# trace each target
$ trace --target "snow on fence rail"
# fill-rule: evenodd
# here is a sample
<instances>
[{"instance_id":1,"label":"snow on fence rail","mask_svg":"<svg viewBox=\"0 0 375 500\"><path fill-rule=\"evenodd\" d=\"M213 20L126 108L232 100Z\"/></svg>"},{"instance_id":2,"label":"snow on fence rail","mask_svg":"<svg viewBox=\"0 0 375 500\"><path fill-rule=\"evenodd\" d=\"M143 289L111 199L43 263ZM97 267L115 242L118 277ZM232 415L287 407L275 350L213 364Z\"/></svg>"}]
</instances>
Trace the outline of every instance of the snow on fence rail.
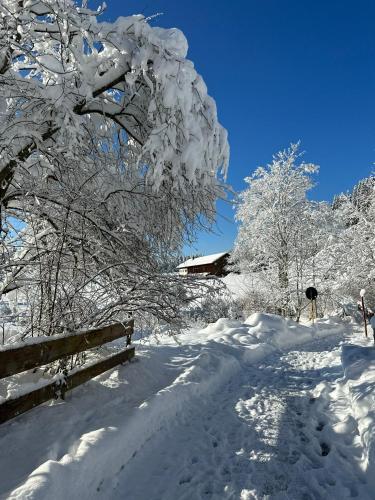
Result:
<instances>
[{"instance_id":1,"label":"snow on fence rail","mask_svg":"<svg viewBox=\"0 0 375 500\"><path fill-rule=\"evenodd\" d=\"M0 424L51 399L59 396L117 365L133 358L135 354L135 347L129 347L134 328L134 319L124 324L116 324L95 330L74 334L67 337L53 338L37 343L0 350L0 378L2 378L22 372L26 370L44 365L68 355L76 354L126 336L126 349L95 363L77 370L65 376L61 374L51 382L21 396L7 399L0 406Z\"/></svg>"}]
</instances>

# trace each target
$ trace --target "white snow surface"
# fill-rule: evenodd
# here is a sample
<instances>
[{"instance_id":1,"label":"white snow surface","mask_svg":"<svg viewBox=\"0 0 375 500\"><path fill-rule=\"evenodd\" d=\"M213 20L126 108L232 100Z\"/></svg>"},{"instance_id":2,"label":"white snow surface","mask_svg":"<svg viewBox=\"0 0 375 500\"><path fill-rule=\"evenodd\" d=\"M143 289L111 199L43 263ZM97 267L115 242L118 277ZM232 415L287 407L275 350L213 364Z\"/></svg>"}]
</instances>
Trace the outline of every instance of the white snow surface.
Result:
<instances>
[{"instance_id":1,"label":"white snow surface","mask_svg":"<svg viewBox=\"0 0 375 500\"><path fill-rule=\"evenodd\" d=\"M374 481L375 353L370 340L363 339L353 325L338 318L326 318L313 325L300 325L269 314L254 314L244 322L222 319L202 329L192 329L179 336L177 342L171 337L161 336L148 343L137 344L137 360L105 373L70 393L66 400L43 405L7 423L0 426L0 497L10 499L164 499L282 499L305 500L337 498L373 499Z\"/></svg>"},{"instance_id":2,"label":"white snow surface","mask_svg":"<svg viewBox=\"0 0 375 500\"><path fill-rule=\"evenodd\" d=\"M220 252L222 253L218 253L189 259L177 266L177 269L194 266L204 265L213 263L228 253L229 252Z\"/></svg>"},{"instance_id":3,"label":"white snow surface","mask_svg":"<svg viewBox=\"0 0 375 500\"><path fill-rule=\"evenodd\" d=\"M375 348L368 348L368 342L362 341L362 345L348 345L343 347L342 354L342 362L345 374L344 385L345 391L351 402L353 410L353 419L356 424L359 440L362 444L363 452L361 464L362 468L368 473L366 475L373 492L375 487Z\"/></svg>"}]
</instances>

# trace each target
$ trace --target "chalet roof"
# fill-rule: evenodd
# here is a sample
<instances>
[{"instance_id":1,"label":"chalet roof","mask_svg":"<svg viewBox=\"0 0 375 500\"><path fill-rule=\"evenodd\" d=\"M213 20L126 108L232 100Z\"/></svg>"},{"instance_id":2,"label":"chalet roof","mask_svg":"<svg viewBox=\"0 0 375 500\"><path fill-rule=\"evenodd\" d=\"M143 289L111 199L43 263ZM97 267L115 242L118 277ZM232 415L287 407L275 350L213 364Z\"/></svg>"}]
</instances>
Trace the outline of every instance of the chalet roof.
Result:
<instances>
[{"instance_id":1,"label":"chalet roof","mask_svg":"<svg viewBox=\"0 0 375 500\"><path fill-rule=\"evenodd\" d=\"M220 252L222 253L218 253L200 257L189 259L178 266L177 269L186 268L194 266L197 266L211 264L215 262L221 258L226 255L228 255L228 252Z\"/></svg>"}]
</instances>

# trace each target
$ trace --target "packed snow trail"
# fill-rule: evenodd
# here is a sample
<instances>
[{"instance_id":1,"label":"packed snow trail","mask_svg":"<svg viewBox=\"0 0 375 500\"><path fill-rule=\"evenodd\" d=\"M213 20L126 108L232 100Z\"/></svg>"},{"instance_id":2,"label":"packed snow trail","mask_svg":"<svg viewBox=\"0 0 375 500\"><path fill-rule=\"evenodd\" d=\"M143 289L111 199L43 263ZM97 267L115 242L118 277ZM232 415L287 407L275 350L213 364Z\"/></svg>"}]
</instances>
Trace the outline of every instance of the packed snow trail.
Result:
<instances>
[{"instance_id":1,"label":"packed snow trail","mask_svg":"<svg viewBox=\"0 0 375 500\"><path fill-rule=\"evenodd\" d=\"M352 325L337 318L321 320L312 328L273 315L255 314L244 322L222 319L200 330L190 330L175 340L165 335L137 348L138 361L109 371L72 392L65 402L58 401L35 409L0 427L0 499L91 500L95 498L109 500L188 500L211 499L267 500L374 499L371 478L375 439L371 430L375 419L375 402L371 400L375 381L375 359L369 354L364 363L361 348L347 347L345 381L340 358L342 342L352 340Z\"/></svg>"},{"instance_id":2,"label":"packed snow trail","mask_svg":"<svg viewBox=\"0 0 375 500\"><path fill-rule=\"evenodd\" d=\"M327 339L319 340L289 352L270 355L258 365L246 367L206 401L197 401L178 420L172 429L161 430L132 460L117 478L112 493L109 485L103 485L104 497L112 499L128 498L161 500L222 498L239 499L283 499L302 500L348 498L371 499L364 486L365 479L357 464L358 454L362 453L357 439L358 433L353 419L346 413L345 435L334 433L338 410L348 411L346 397L339 394L329 395L329 391L335 392L335 381L342 376L339 345L342 335Z\"/></svg>"}]
</instances>

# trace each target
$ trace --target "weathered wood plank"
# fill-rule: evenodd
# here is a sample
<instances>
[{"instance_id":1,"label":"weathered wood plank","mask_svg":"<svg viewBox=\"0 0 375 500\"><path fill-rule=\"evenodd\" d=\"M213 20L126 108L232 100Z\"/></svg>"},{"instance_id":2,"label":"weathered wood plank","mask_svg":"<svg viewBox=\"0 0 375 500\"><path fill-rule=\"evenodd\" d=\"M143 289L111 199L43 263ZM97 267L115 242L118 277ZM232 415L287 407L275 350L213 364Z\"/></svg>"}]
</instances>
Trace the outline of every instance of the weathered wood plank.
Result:
<instances>
[{"instance_id":1,"label":"weathered wood plank","mask_svg":"<svg viewBox=\"0 0 375 500\"><path fill-rule=\"evenodd\" d=\"M70 375L65 378L65 384L62 386L60 381L51 383L43 387L30 392L15 399L9 399L0 405L0 423L3 423L37 406L82 384L102 373L124 362L129 360L135 356L135 347L122 351L99 362L82 369Z\"/></svg>"},{"instance_id":2,"label":"weathered wood plank","mask_svg":"<svg viewBox=\"0 0 375 500\"><path fill-rule=\"evenodd\" d=\"M65 356L82 352L88 349L107 343L124 336L128 336L132 335L134 326L134 320L130 320L125 326L121 324L116 324L102 328L55 339L53 337L40 343L32 344L19 347L0 350L0 379L30 369L44 365Z\"/></svg>"}]
</instances>

